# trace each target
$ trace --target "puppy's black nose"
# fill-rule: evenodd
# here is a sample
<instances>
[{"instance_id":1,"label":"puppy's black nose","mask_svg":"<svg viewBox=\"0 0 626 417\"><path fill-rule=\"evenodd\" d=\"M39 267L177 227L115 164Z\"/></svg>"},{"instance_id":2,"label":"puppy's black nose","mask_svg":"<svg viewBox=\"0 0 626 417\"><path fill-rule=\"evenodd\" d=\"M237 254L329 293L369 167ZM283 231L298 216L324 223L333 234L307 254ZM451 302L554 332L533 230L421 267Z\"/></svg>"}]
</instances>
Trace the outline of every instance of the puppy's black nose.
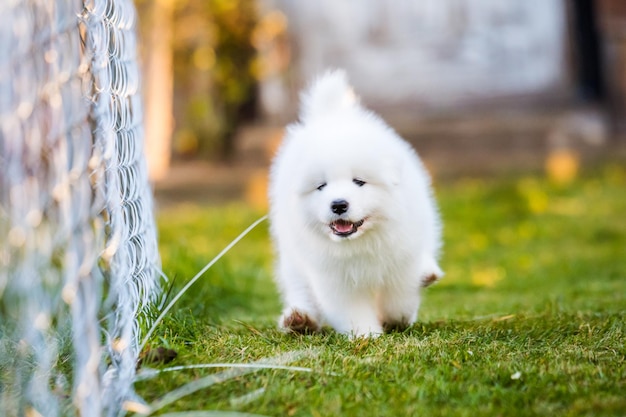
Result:
<instances>
[{"instance_id":1,"label":"puppy's black nose","mask_svg":"<svg viewBox=\"0 0 626 417\"><path fill-rule=\"evenodd\" d=\"M344 213L348 210L349 204L346 200L341 199L339 200L335 200L331 202L331 211L334 213L339 215Z\"/></svg>"}]
</instances>

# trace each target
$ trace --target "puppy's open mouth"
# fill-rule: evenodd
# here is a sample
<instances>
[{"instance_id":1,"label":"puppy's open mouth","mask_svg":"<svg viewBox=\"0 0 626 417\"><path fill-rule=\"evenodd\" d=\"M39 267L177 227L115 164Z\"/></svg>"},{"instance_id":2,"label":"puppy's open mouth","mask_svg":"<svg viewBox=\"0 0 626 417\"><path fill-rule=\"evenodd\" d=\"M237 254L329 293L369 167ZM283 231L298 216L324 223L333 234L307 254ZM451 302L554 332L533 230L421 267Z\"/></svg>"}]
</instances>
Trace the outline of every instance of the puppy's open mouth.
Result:
<instances>
[{"instance_id":1,"label":"puppy's open mouth","mask_svg":"<svg viewBox=\"0 0 626 417\"><path fill-rule=\"evenodd\" d=\"M330 227L333 233L338 236L342 237L346 237L351 235L357 232L358 228L364 224L365 218L357 222L353 222L346 220L340 219L330 223Z\"/></svg>"}]
</instances>

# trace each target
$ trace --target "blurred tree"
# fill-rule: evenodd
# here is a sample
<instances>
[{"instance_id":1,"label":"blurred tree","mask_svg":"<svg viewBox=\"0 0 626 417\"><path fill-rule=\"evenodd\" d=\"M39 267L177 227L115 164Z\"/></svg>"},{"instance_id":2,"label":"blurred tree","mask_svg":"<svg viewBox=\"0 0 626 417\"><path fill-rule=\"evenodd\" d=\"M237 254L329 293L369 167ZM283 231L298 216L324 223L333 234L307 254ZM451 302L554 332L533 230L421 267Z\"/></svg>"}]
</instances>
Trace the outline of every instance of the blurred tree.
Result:
<instances>
[{"instance_id":1,"label":"blurred tree","mask_svg":"<svg viewBox=\"0 0 626 417\"><path fill-rule=\"evenodd\" d=\"M251 40L257 21L257 0L160 0L155 2L148 0L136 0L140 11L140 20L145 15L141 12L153 7L161 10L160 18L167 14L169 22L155 20L140 22L144 39L157 39L159 35L162 43L158 45L148 41L145 53L148 71L151 63L158 60L150 55L161 54L160 47L169 46L174 60L168 64L164 58L161 62L172 69L174 84L173 112L176 122L173 146L175 154L186 157L199 155L228 157L233 153L236 129L241 123L254 117L256 109L257 88L253 70L256 52ZM161 33L157 36L154 32L167 31L167 24L173 25L171 43ZM146 83L146 89L167 88L167 81L163 80L163 85L149 84L149 74ZM148 91L146 95L148 103L152 100Z\"/></svg>"},{"instance_id":2,"label":"blurred tree","mask_svg":"<svg viewBox=\"0 0 626 417\"><path fill-rule=\"evenodd\" d=\"M234 1L220 0L213 0L213 11L218 34L216 45L217 64L215 74L217 99L221 102L225 125L222 132L223 138L223 150L228 157L233 150L233 141L235 132L239 123L253 118L256 110L257 90L257 84L253 74L253 63L256 51L252 44L252 36L257 20L256 0L238 0Z\"/></svg>"},{"instance_id":3,"label":"blurred tree","mask_svg":"<svg viewBox=\"0 0 626 417\"><path fill-rule=\"evenodd\" d=\"M169 167L171 154L171 138L174 126L173 111L173 69L172 62L173 58L172 41L174 0L158 0L145 3L142 15L146 19L142 28L150 28L150 31L143 31L145 41L144 56L145 61L143 77L145 104L144 122L145 126L145 146L150 178L152 181L161 179L165 176Z\"/></svg>"}]
</instances>

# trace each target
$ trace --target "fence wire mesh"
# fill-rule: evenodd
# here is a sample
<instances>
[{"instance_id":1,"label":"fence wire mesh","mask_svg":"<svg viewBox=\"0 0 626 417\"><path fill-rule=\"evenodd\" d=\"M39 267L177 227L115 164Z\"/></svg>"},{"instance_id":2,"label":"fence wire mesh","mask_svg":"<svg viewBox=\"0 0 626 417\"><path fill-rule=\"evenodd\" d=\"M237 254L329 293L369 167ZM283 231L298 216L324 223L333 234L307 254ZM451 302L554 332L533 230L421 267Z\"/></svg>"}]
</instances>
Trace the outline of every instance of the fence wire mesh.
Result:
<instances>
[{"instance_id":1,"label":"fence wire mesh","mask_svg":"<svg viewBox=\"0 0 626 417\"><path fill-rule=\"evenodd\" d=\"M124 399L131 395L137 356L140 320L146 320L145 308L158 293L157 267L159 263L151 193L144 159L139 70L136 59L135 9L131 0L4 0L0 5L0 414L8 416L37 415L80 415L85 416L118 415Z\"/></svg>"}]
</instances>

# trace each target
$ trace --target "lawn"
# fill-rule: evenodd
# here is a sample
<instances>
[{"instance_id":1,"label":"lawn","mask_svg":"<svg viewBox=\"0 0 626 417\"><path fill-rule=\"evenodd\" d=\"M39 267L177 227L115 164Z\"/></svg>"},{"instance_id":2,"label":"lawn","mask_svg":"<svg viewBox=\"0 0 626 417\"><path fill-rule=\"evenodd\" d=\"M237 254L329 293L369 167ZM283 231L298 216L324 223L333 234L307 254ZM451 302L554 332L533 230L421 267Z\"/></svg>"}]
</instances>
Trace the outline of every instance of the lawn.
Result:
<instances>
[{"instance_id":1,"label":"lawn","mask_svg":"<svg viewBox=\"0 0 626 417\"><path fill-rule=\"evenodd\" d=\"M143 364L141 376L153 369L222 363L222 367L166 370L136 384L137 393L150 404L154 415L186 411L211 410L277 416L399 416L626 415L626 170L614 165L588 173L569 185L555 185L539 176L490 180L463 180L435 185L445 227L443 264L445 279L425 291L419 322L405 332L387 334L375 340L350 341L331 332L307 337L282 334L274 328L280 307L272 276L272 255L266 222L257 227L191 287L162 321L148 343L150 349L165 348L177 351L177 357L168 364ZM219 207L178 207L159 212L159 225L163 269L173 282L174 294L240 232L263 214L237 204Z\"/></svg>"}]
</instances>

